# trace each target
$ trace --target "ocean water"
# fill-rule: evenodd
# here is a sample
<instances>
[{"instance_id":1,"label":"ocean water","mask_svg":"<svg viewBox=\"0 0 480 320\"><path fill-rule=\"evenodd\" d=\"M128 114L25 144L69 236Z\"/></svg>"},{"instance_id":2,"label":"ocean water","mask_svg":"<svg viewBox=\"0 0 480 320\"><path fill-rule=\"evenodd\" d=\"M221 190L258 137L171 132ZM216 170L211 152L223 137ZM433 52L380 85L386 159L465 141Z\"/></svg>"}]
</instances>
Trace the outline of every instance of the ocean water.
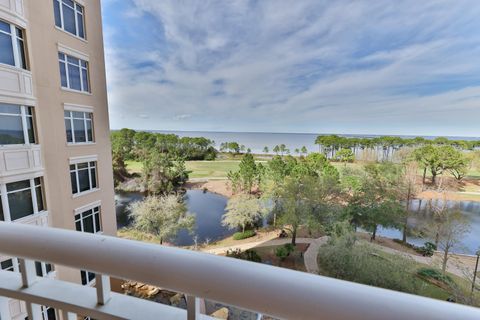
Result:
<instances>
[{"instance_id":1,"label":"ocean water","mask_svg":"<svg viewBox=\"0 0 480 320\"><path fill-rule=\"evenodd\" d=\"M191 131L166 131L152 130L152 132L175 134L181 137L204 137L214 141L217 148L217 150L222 142L237 142L247 148L251 149L253 153L263 153L264 146L267 146L271 152L276 145L285 144L292 154L297 147L299 149L305 146L309 152L319 151L318 145L315 145L315 140L319 134L301 133L268 133L246 132L213 132ZM480 138L470 137L448 137L449 139L456 140L480 140ZM338 136L353 137L378 137L375 135L340 135ZM434 136L424 136L424 138L430 139L434 139ZM405 138L411 138L415 136L399 136Z\"/></svg>"}]
</instances>

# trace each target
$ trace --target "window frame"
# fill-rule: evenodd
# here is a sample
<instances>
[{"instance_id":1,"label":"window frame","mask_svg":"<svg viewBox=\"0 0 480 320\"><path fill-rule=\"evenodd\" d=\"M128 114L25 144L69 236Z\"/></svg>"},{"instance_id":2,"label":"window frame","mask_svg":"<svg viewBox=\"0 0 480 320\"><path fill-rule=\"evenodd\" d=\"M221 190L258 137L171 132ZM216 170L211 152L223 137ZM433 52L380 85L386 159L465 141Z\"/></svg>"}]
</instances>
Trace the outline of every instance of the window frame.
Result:
<instances>
[{"instance_id":1,"label":"window frame","mask_svg":"<svg viewBox=\"0 0 480 320\"><path fill-rule=\"evenodd\" d=\"M7 222L13 222L18 221L24 219L28 217L36 216L45 212L48 210L46 202L44 187L43 176L28 179L12 181L5 183L0 184L0 196L4 221ZM25 190L29 190L31 195L33 209L33 213L29 214L17 219L12 220L11 211L11 205L8 196L13 193L27 191ZM11 191L7 191L7 185L13 183L22 181L29 181L29 187L24 188ZM41 193L42 197L41 201L43 210L39 211L39 200L37 197L37 188L40 188ZM35 182L38 178L39 183Z\"/></svg>"},{"instance_id":2,"label":"window frame","mask_svg":"<svg viewBox=\"0 0 480 320\"><path fill-rule=\"evenodd\" d=\"M21 146L38 145L38 138L36 122L35 108L31 106L20 105L4 103L0 103L0 105L12 106L19 107L19 114L5 113L0 112L0 116L5 117L20 117L22 125L23 138L24 142L23 144L16 144L18 143L10 144L4 144L0 143L0 148L5 147L17 146ZM30 142L30 139L28 129L28 123L29 117L32 121L33 142ZM28 114L30 110L31 114Z\"/></svg>"},{"instance_id":3,"label":"window frame","mask_svg":"<svg viewBox=\"0 0 480 320\"><path fill-rule=\"evenodd\" d=\"M103 233L103 227L101 213L101 206L99 205L86 210L85 210L81 212L75 213L74 220L75 226L75 230L79 232L91 233L86 231L85 230L84 220L89 217L92 216L93 226L93 230L94 230L93 234L99 234ZM78 230L77 226L77 222L81 223L80 224L80 230ZM98 231L96 231L97 227L97 221L96 217L98 217Z\"/></svg>"},{"instance_id":4,"label":"window frame","mask_svg":"<svg viewBox=\"0 0 480 320\"><path fill-rule=\"evenodd\" d=\"M91 90L89 66L90 66L89 61L83 59L64 52L62 51L58 51L59 70L60 76L60 80L61 88L65 90L73 90L71 91L87 94L91 94ZM71 87L70 81L69 70L73 67L78 67L79 69L80 90ZM63 85L62 80L62 70L61 65L63 64L65 70L65 74L66 86ZM70 62L68 58L75 59L79 62L76 64ZM86 83L84 83L84 74L86 78ZM82 61L85 65L85 68L82 63ZM63 55L63 58L60 56Z\"/></svg>"},{"instance_id":5,"label":"window frame","mask_svg":"<svg viewBox=\"0 0 480 320\"><path fill-rule=\"evenodd\" d=\"M14 64L4 63L0 62L0 65L4 65L29 71L29 67L28 54L25 37L26 33L24 29L16 25L2 19L0 21L10 26L10 34L0 29L0 33L8 35L10 39L12 45ZM19 43L19 41L22 42L23 52L24 56L22 60ZM18 37L17 30L22 33L22 37Z\"/></svg>"},{"instance_id":6,"label":"window frame","mask_svg":"<svg viewBox=\"0 0 480 320\"><path fill-rule=\"evenodd\" d=\"M59 7L60 21L60 25L61 26L57 25L55 14L55 8L54 11L54 23L56 27L65 32L75 37L85 41L87 40L86 24L85 15L85 6L73 0L72 1L74 5L73 7L71 6L63 0L53 0L54 4L57 3ZM73 10L74 14L75 26L75 33L69 32L71 31L66 30L65 25L64 17L63 4ZM83 38L80 34L80 23L78 15L81 15L82 19L81 23L83 31ZM79 7L82 10L78 10Z\"/></svg>"},{"instance_id":7,"label":"window frame","mask_svg":"<svg viewBox=\"0 0 480 320\"><path fill-rule=\"evenodd\" d=\"M98 169L97 160L92 160L90 161L70 163L69 171L70 173L70 178L72 178L72 173L75 173L75 180L77 192L75 194L72 187L72 195L75 197L88 193L93 192L99 189L98 174ZM80 186L79 171L82 170L88 170L89 185L89 189L84 191L80 191ZM96 170L95 171L95 187L93 187L92 173L92 169ZM78 168L79 165L83 165L87 163L87 168ZM74 165L74 169L70 168ZM70 184L73 185L73 182Z\"/></svg>"},{"instance_id":8,"label":"window frame","mask_svg":"<svg viewBox=\"0 0 480 320\"><path fill-rule=\"evenodd\" d=\"M68 141L68 133L66 136L67 144L71 145L88 144L94 144L95 142L94 112L92 111L80 111L65 109L64 112L65 130L66 134L68 131L66 124L66 120L70 122L70 133L73 141ZM74 120L83 120L85 137L86 137L85 141L77 142L76 140L75 133ZM89 140L88 132L88 128L87 123L90 122L92 140ZM83 118L78 118L74 117L74 112L83 113ZM65 113L69 113L68 117ZM87 116L90 115L90 117Z\"/></svg>"}]
</instances>

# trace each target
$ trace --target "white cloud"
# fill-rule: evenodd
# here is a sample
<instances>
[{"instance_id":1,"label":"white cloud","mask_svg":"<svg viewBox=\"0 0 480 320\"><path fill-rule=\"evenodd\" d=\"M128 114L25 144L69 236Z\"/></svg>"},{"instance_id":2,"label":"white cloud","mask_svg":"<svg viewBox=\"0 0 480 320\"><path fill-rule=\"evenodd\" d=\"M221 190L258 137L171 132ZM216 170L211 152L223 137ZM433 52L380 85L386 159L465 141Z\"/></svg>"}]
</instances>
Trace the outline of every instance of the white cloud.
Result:
<instances>
[{"instance_id":1,"label":"white cloud","mask_svg":"<svg viewBox=\"0 0 480 320\"><path fill-rule=\"evenodd\" d=\"M143 15L154 19L159 27L151 32L162 32L162 42L149 44L156 50L142 51L115 40L115 25L107 25L107 58L112 127L132 126L132 120L124 114L148 114L149 118L134 123L133 127L146 129L326 132L348 132L479 135L474 129L479 126L471 120L480 116L480 78L480 43L479 26L480 4L473 0L459 1L406 1L400 2L344 1L326 2L314 0L288 1L219 1L133 0L135 15L122 17L124 24ZM151 35L139 33L138 37L147 43L153 41ZM140 69L137 65L147 62L152 65Z\"/></svg>"}]
</instances>

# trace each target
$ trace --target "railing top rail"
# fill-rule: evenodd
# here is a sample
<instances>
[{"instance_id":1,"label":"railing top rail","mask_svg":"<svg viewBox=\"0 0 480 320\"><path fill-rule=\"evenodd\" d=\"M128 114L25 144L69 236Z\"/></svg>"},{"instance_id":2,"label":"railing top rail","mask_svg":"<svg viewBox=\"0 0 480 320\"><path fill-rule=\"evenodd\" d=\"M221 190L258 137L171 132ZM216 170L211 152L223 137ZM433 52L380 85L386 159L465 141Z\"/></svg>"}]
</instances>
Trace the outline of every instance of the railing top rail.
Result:
<instances>
[{"instance_id":1,"label":"railing top rail","mask_svg":"<svg viewBox=\"0 0 480 320\"><path fill-rule=\"evenodd\" d=\"M203 253L105 236L82 233L73 231L0 222L0 252L12 256L44 261L79 269L87 270L120 278L135 280L190 295L224 303L279 318L292 319L411 319L453 319L476 320L480 319L480 309L348 282L300 272Z\"/></svg>"}]
</instances>

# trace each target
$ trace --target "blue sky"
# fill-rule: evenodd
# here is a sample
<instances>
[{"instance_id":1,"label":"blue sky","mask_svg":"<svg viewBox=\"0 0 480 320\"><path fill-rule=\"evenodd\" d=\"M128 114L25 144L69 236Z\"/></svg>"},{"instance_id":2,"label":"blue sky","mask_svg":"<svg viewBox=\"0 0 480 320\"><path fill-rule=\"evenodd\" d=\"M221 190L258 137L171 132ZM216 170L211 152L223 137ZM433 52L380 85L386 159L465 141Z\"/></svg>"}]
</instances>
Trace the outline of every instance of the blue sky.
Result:
<instances>
[{"instance_id":1,"label":"blue sky","mask_svg":"<svg viewBox=\"0 0 480 320\"><path fill-rule=\"evenodd\" d=\"M111 128L128 127L138 129L177 130L289 132L480 136L480 8L480 0L389 1L353 0L320 1L316 0L216 0L102 0Z\"/></svg>"}]
</instances>

